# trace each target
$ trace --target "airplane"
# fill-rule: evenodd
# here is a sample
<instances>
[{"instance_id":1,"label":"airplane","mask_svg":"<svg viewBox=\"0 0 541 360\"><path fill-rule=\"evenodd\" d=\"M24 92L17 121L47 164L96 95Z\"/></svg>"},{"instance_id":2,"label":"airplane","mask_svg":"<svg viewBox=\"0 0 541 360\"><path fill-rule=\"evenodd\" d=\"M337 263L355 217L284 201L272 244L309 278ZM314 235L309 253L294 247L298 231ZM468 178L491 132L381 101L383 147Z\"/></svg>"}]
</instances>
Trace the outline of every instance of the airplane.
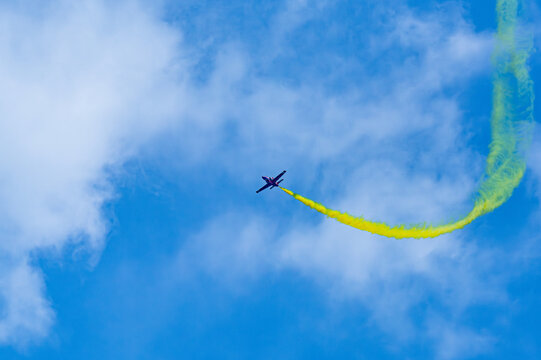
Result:
<instances>
[{"instance_id":1,"label":"airplane","mask_svg":"<svg viewBox=\"0 0 541 360\"><path fill-rule=\"evenodd\" d=\"M266 181L266 184L258 190L257 189L256 193L262 192L261 191L268 188L269 187L272 189L279 186L279 185L283 180L284 179L279 180L286 172L285 170L280 173L280 174L273 178L271 177L262 176L262 179Z\"/></svg>"}]
</instances>

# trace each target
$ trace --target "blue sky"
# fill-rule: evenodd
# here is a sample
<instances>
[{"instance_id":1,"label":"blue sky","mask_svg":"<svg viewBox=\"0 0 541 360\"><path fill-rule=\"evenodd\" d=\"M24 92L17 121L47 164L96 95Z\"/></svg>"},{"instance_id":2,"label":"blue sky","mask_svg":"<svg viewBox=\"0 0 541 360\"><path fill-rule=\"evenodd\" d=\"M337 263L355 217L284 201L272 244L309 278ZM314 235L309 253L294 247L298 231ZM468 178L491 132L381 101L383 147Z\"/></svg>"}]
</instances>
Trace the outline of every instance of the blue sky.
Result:
<instances>
[{"instance_id":1,"label":"blue sky","mask_svg":"<svg viewBox=\"0 0 541 360\"><path fill-rule=\"evenodd\" d=\"M318 0L249 1L67 1L0 2L0 152L0 327L0 358L7 359L479 359L539 358L541 275L540 220L541 143L537 129L528 159L529 167L523 182L506 204L462 230L435 239L398 241L364 233L322 217L279 191L254 192L262 185L261 175L273 175L287 168L284 186L332 207L390 223L446 222L464 214L472 204L490 142L491 53L496 22L494 1L340 1ZM526 5L535 48L539 48L539 7L533 0ZM540 61L535 51L529 63L538 94Z\"/></svg>"}]
</instances>

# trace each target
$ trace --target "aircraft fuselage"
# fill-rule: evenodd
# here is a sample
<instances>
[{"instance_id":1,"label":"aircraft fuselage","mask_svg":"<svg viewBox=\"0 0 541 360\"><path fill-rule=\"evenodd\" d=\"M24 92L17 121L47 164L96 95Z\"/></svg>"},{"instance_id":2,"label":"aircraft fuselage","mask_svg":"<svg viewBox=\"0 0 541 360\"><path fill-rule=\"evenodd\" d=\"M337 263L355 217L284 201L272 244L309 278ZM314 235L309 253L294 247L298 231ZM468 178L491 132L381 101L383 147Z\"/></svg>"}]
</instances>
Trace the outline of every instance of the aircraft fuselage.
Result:
<instances>
[{"instance_id":1,"label":"aircraft fuselage","mask_svg":"<svg viewBox=\"0 0 541 360\"><path fill-rule=\"evenodd\" d=\"M271 185L273 187L279 186L277 182L273 179L275 178L270 177L262 176L263 180L265 180L267 184Z\"/></svg>"}]
</instances>

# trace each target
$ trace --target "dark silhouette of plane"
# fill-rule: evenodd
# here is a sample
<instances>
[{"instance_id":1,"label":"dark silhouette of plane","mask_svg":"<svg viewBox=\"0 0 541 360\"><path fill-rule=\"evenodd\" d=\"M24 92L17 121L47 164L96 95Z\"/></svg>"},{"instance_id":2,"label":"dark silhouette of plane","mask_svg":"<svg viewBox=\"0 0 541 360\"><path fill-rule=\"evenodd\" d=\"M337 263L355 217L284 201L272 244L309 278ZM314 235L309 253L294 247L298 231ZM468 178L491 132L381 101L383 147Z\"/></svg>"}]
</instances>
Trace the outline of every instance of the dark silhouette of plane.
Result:
<instances>
[{"instance_id":1,"label":"dark silhouette of plane","mask_svg":"<svg viewBox=\"0 0 541 360\"><path fill-rule=\"evenodd\" d=\"M286 172L285 170L280 173L280 174L273 178L271 177L262 176L262 179L266 181L266 184L258 190L255 192L258 193L270 187L271 189L275 187L279 187L279 184L284 180L279 180Z\"/></svg>"}]
</instances>

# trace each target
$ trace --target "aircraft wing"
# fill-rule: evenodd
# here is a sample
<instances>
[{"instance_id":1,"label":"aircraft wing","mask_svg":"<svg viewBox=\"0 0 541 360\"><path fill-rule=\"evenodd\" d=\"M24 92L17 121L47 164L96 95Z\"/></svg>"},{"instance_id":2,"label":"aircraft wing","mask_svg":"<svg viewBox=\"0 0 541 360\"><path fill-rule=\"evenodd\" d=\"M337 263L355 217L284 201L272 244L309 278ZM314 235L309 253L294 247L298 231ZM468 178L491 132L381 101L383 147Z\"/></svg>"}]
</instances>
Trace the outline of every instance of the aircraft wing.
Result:
<instances>
[{"instance_id":1,"label":"aircraft wing","mask_svg":"<svg viewBox=\"0 0 541 360\"><path fill-rule=\"evenodd\" d=\"M258 190L255 192L258 193L267 188L271 185L270 184L266 184Z\"/></svg>"},{"instance_id":2,"label":"aircraft wing","mask_svg":"<svg viewBox=\"0 0 541 360\"><path fill-rule=\"evenodd\" d=\"M283 171L272 180L276 181L286 173L285 169L284 171Z\"/></svg>"}]
</instances>

